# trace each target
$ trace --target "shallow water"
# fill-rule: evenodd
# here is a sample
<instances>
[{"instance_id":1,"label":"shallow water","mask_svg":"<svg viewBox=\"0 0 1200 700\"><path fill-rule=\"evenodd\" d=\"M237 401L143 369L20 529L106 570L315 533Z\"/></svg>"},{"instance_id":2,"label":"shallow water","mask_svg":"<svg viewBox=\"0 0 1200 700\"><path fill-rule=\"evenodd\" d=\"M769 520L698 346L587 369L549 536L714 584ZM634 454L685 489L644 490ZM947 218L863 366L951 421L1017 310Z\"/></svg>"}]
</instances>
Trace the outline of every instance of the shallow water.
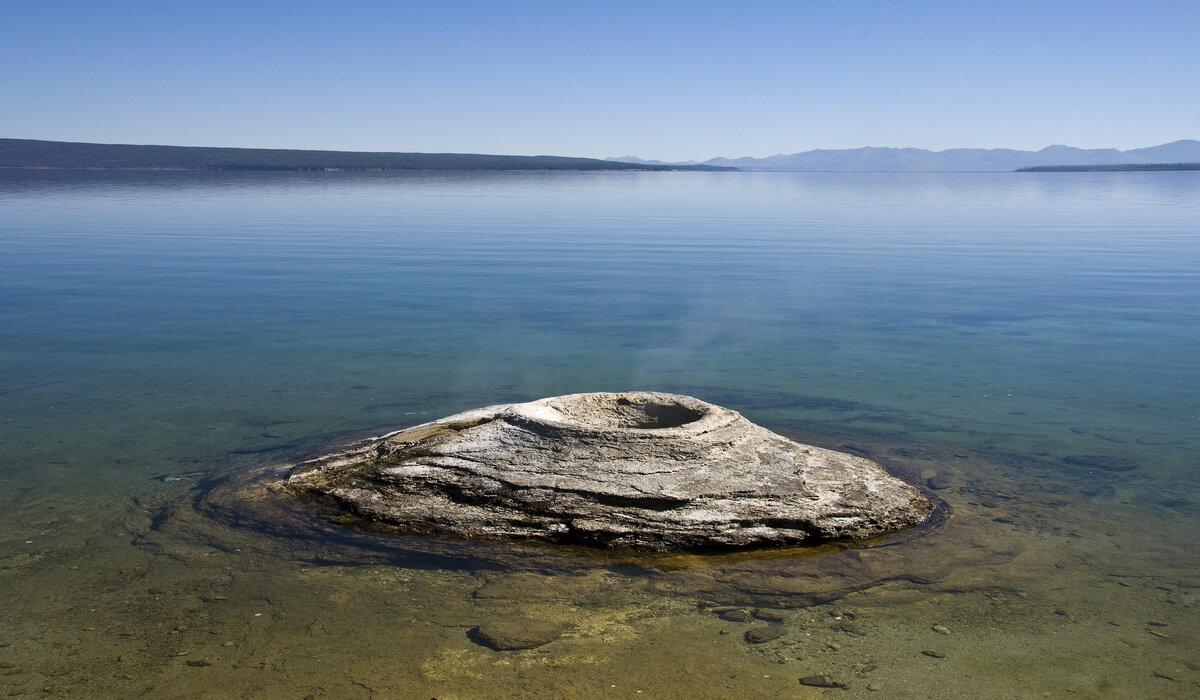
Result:
<instances>
[{"instance_id":1,"label":"shallow water","mask_svg":"<svg viewBox=\"0 0 1200 700\"><path fill-rule=\"evenodd\" d=\"M101 173L0 171L0 576L10 601L0 617L0 688L11 694L122 697L678 697L780 696L1191 697L1200 691L1197 450L1200 446L1200 180L1195 173L941 174L643 173ZM863 549L764 553L748 557L599 557L573 550L349 537L214 507L223 480L370 435L473 407L564 393L630 389L674 390L737 409L756 422L803 441L867 455L945 500L952 515L935 529ZM497 652L477 643L472 628L512 618L552 621L562 636L534 650ZM797 679L822 674L847 685L845 692L800 685ZM780 637L752 644L743 635L761 627Z\"/></svg>"}]
</instances>

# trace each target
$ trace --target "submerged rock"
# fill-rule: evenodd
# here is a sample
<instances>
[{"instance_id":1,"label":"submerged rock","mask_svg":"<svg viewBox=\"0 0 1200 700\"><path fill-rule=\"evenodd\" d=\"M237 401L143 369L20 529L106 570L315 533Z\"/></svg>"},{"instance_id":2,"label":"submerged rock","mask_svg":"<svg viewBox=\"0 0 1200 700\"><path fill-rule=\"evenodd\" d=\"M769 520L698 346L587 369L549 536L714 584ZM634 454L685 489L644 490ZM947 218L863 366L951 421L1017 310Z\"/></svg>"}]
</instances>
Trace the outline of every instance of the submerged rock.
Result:
<instances>
[{"instance_id":1,"label":"submerged rock","mask_svg":"<svg viewBox=\"0 0 1200 700\"><path fill-rule=\"evenodd\" d=\"M822 688L839 688L843 689L848 688L846 684L826 674L815 674L798 679L799 683L804 686Z\"/></svg>"},{"instance_id":2,"label":"submerged rock","mask_svg":"<svg viewBox=\"0 0 1200 700\"><path fill-rule=\"evenodd\" d=\"M789 545L835 539L870 537L921 522L932 506L920 493L866 458L797 443L754 424L736 412L686 396L645 392L570 395L476 409L365 441L345 450L292 466L283 487L295 495L329 507L327 515L333 522L363 529L480 538L521 538L662 551L689 548Z\"/></svg>"},{"instance_id":3,"label":"submerged rock","mask_svg":"<svg viewBox=\"0 0 1200 700\"><path fill-rule=\"evenodd\" d=\"M504 619L487 622L476 627L469 632L469 636L478 643L498 651L510 651L536 648L554 641L561 635L562 631L558 626L546 621L527 619Z\"/></svg>"},{"instance_id":4,"label":"submerged rock","mask_svg":"<svg viewBox=\"0 0 1200 700\"><path fill-rule=\"evenodd\" d=\"M748 630L744 634L744 638L748 643L755 644L759 644L775 640L783 636L786 630L782 625L771 625L764 627L760 627Z\"/></svg>"}]
</instances>

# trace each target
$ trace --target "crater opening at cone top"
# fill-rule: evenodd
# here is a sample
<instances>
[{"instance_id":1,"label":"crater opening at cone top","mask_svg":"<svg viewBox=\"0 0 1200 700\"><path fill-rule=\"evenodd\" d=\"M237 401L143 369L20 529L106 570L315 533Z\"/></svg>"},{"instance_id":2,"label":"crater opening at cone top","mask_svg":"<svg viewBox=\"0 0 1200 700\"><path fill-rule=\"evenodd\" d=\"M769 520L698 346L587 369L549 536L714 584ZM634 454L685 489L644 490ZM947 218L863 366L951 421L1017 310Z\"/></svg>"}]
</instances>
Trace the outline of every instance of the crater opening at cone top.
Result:
<instances>
[{"instance_id":1,"label":"crater opening at cone top","mask_svg":"<svg viewBox=\"0 0 1200 700\"><path fill-rule=\"evenodd\" d=\"M578 424L604 429L624 428L643 429L663 429L679 427L699 420L706 415L705 405L699 402L694 405L679 401L615 395L593 395L574 395L571 400L555 404L554 408L570 420Z\"/></svg>"}]
</instances>

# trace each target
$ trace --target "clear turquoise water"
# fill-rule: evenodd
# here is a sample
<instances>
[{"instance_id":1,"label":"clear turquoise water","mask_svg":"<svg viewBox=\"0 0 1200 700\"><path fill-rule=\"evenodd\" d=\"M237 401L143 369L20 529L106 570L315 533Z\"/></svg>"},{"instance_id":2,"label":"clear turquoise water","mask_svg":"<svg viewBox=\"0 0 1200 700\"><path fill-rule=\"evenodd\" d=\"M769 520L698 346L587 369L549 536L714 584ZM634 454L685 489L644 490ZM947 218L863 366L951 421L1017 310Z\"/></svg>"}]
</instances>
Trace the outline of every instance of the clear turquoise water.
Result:
<instances>
[{"instance_id":1,"label":"clear turquoise water","mask_svg":"<svg viewBox=\"0 0 1200 700\"><path fill-rule=\"evenodd\" d=\"M103 693L189 694L191 671L217 676L225 666L182 666L143 650L125 652L142 664L139 674L110 669L105 644L72 638L85 602L137 579L137 591L157 590L164 545L149 555L140 538L202 478L219 478L349 439L482 405L574 392L655 389L686 393L737 409L759 424L815 442L864 446L877 455L915 445L939 458L907 468L921 478L925 467L975 486L941 494L967 514L984 492L1001 493L1012 511L1036 493L1059 493L1084 523L1126 523L1112 547L1160 554L1163 570L1145 574L1179 592L1200 586L1194 553L1177 549L1195 531L1200 504L1196 482L1200 432L1200 179L1196 173L936 174L844 173L117 173L0 171L0 392L1 576L26 601L6 609L0 660L15 658L3 680L17 694L78 690L79 672L53 672L62 644L93 660L85 674L115 683ZM193 604L146 593L95 629L126 630L187 613ZM1166 657L1162 693L1192 692L1198 671L1179 630ZM474 697L476 679L429 672L391 687L399 694L432 689ZM293 570L293 561L227 563L241 584ZM171 554L179 581L203 569L193 552ZM311 598L325 600L359 579L314 584ZM246 690L245 659L226 670L227 689ZM1083 455L1119 462L1125 470L1097 469L1064 459ZM1105 693L1099 669L1068 691ZM463 648L420 642L457 658L477 652L463 635ZM1028 546L1054 529L1048 525L1011 535ZM429 593L422 607L454 609L454 602ZM525 687L559 687L529 669ZM1106 597L1088 609L1124 608L1129 601ZM1024 517L1044 524L1055 517L1034 509ZM1169 609L1195 616L1190 597ZM303 629L272 643L300 644ZM257 685L266 698L282 675ZM331 673L351 676L349 660Z\"/></svg>"}]
</instances>

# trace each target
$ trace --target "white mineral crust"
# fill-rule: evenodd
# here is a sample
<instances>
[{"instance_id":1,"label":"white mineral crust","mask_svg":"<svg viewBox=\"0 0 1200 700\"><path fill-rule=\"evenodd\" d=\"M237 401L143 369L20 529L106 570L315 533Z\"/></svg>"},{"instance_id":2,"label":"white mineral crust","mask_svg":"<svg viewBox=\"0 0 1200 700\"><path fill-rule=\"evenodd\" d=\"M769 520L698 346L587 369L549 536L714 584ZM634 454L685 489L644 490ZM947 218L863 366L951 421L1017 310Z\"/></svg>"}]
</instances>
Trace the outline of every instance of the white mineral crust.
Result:
<instances>
[{"instance_id":1,"label":"white mineral crust","mask_svg":"<svg viewBox=\"0 0 1200 700\"><path fill-rule=\"evenodd\" d=\"M532 538L558 542L657 550L786 545L877 535L921 522L932 506L918 491L862 457L797 443L750 422L737 412L686 396L648 392L576 394L471 410L363 442L348 449L293 466L286 488L303 497L334 505L337 521L364 528L474 538Z\"/></svg>"}]
</instances>

